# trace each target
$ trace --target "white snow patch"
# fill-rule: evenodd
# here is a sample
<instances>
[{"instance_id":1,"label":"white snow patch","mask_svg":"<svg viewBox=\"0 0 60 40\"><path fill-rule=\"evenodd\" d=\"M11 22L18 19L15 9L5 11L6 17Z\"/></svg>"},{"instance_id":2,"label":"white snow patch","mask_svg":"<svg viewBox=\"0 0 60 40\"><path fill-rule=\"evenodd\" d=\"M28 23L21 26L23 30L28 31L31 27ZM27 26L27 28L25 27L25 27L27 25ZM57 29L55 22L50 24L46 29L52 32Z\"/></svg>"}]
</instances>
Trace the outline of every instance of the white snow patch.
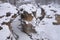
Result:
<instances>
[{"instance_id":1,"label":"white snow patch","mask_svg":"<svg viewBox=\"0 0 60 40\"><path fill-rule=\"evenodd\" d=\"M14 13L14 14L17 13L16 7L15 7L12 5L8 3L3 3L1 4L0 5L0 16L2 16L6 15L7 12Z\"/></svg>"},{"instance_id":2,"label":"white snow patch","mask_svg":"<svg viewBox=\"0 0 60 40\"><path fill-rule=\"evenodd\" d=\"M22 7L23 10L28 12L29 13L35 12L36 11L36 7L32 4L27 4L25 5L26 4L22 5L19 7L19 11Z\"/></svg>"}]
</instances>

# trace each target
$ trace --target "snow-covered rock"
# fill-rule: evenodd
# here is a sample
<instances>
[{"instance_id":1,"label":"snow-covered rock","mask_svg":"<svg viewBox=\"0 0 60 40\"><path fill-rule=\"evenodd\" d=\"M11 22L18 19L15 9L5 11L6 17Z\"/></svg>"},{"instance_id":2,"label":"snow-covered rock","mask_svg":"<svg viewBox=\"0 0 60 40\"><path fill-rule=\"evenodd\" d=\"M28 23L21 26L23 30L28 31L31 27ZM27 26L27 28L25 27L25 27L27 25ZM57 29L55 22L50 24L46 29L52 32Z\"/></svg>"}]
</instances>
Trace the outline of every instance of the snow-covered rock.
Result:
<instances>
[{"instance_id":1,"label":"snow-covered rock","mask_svg":"<svg viewBox=\"0 0 60 40\"><path fill-rule=\"evenodd\" d=\"M8 26L6 25L0 25L0 40L15 40L15 39L11 32L10 31Z\"/></svg>"},{"instance_id":2,"label":"snow-covered rock","mask_svg":"<svg viewBox=\"0 0 60 40\"><path fill-rule=\"evenodd\" d=\"M17 10L16 10L16 7L12 6L11 4L7 3L0 4L0 13L1 15L0 15L0 40L60 40L60 9L59 6L57 4L56 5L50 4L49 5L40 5L40 7L37 7L35 5L32 4L25 4L20 6L18 9L18 10L19 11L18 14L21 14L17 16ZM11 30L9 30L9 26L11 26L13 31L12 31L12 33L11 33ZM24 30L25 32L21 31ZM29 35L27 34L26 33L29 33ZM56 24L59 23L59 25ZM22 24L23 24L23 27L22 27ZM57 6L56 8L55 6ZM25 33L25 32L27 32ZM41 19L42 18L42 19ZM13 21L12 20L13 20ZM24 28L23 27L24 27ZM23 28L23 29L22 28ZM16 38L16 39L15 39Z\"/></svg>"},{"instance_id":3,"label":"snow-covered rock","mask_svg":"<svg viewBox=\"0 0 60 40\"><path fill-rule=\"evenodd\" d=\"M24 24L26 22L26 24L28 24L31 23L33 25L33 28L35 28L35 30L37 33L31 33L30 36L32 40L59 40L59 37L60 35L57 34L57 29L60 25L57 27L58 26L53 24L54 22L57 22L55 15L57 14L59 15L59 10L60 8L55 7L51 5L41 5L40 9L39 7L38 8L36 6L34 6L35 7L35 9L32 8L32 11L31 8L32 6L30 7L30 6L28 6L28 4L25 5L25 4L19 7L19 10L20 12L18 13L23 14L24 17L23 18L25 18L25 16L24 15L27 13L27 16L28 14L31 14L31 16L33 16L33 17L31 21L28 21L23 19ZM41 18L42 16L41 14L44 13L43 19L41 20L39 18ZM33 12L35 12L36 14L34 17ZM41 11L41 8L42 8L43 12ZM20 9L24 9L21 11ZM29 17L30 18L28 15L26 18ZM23 12L26 11L26 13ZM33 11L34 9L35 11ZM59 18L57 18L58 20ZM31 4L30 4L31 5ZM44 10L43 10L44 9ZM25 26L25 25L24 25ZM27 28L27 27L26 28ZM59 32L60 33L60 32Z\"/></svg>"},{"instance_id":4,"label":"snow-covered rock","mask_svg":"<svg viewBox=\"0 0 60 40\"><path fill-rule=\"evenodd\" d=\"M0 40L15 40L15 39L12 33L11 32L12 28L11 23L16 17L17 16L17 12L16 7L8 3L1 3L0 6L0 29L1 27L0 34Z\"/></svg>"}]
</instances>

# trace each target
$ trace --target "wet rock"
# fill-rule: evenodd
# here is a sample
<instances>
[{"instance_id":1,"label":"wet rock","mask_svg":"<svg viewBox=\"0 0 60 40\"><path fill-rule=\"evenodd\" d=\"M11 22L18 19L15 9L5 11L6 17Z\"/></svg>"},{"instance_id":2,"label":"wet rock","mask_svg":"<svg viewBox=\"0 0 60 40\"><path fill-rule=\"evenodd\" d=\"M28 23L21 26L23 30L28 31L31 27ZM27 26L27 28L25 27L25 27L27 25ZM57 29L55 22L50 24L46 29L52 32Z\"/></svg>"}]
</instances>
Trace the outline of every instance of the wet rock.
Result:
<instances>
[{"instance_id":1,"label":"wet rock","mask_svg":"<svg viewBox=\"0 0 60 40\"><path fill-rule=\"evenodd\" d=\"M41 14L42 16L38 18L41 20L45 17L46 14L44 9L42 7L41 10Z\"/></svg>"},{"instance_id":2,"label":"wet rock","mask_svg":"<svg viewBox=\"0 0 60 40\"><path fill-rule=\"evenodd\" d=\"M55 13L58 11L55 10L49 10L52 11Z\"/></svg>"},{"instance_id":3,"label":"wet rock","mask_svg":"<svg viewBox=\"0 0 60 40\"><path fill-rule=\"evenodd\" d=\"M11 17L14 18L18 17L17 16L17 14L15 14Z\"/></svg>"},{"instance_id":4,"label":"wet rock","mask_svg":"<svg viewBox=\"0 0 60 40\"><path fill-rule=\"evenodd\" d=\"M51 6L48 7L51 8Z\"/></svg>"},{"instance_id":5,"label":"wet rock","mask_svg":"<svg viewBox=\"0 0 60 40\"><path fill-rule=\"evenodd\" d=\"M10 39L10 35L9 37L6 38L9 39Z\"/></svg>"},{"instance_id":6,"label":"wet rock","mask_svg":"<svg viewBox=\"0 0 60 40\"><path fill-rule=\"evenodd\" d=\"M0 18L3 18L5 16L0 16Z\"/></svg>"},{"instance_id":7,"label":"wet rock","mask_svg":"<svg viewBox=\"0 0 60 40\"><path fill-rule=\"evenodd\" d=\"M20 11L23 11L23 9L20 9Z\"/></svg>"},{"instance_id":8,"label":"wet rock","mask_svg":"<svg viewBox=\"0 0 60 40\"><path fill-rule=\"evenodd\" d=\"M6 13L6 17L8 17L12 14L9 12L8 12Z\"/></svg>"},{"instance_id":9,"label":"wet rock","mask_svg":"<svg viewBox=\"0 0 60 40\"><path fill-rule=\"evenodd\" d=\"M36 16L36 12L32 12L34 16L35 18Z\"/></svg>"},{"instance_id":10,"label":"wet rock","mask_svg":"<svg viewBox=\"0 0 60 40\"><path fill-rule=\"evenodd\" d=\"M2 30L3 29L0 25L0 30Z\"/></svg>"},{"instance_id":11,"label":"wet rock","mask_svg":"<svg viewBox=\"0 0 60 40\"><path fill-rule=\"evenodd\" d=\"M37 40L39 40L38 38Z\"/></svg>"},{"instance_id":12,"label":"wet rock","mask_svg":"<svg viewBox=\"0 0 60 40\"><path fill-rule=\"evenodd\" d=\"M53 21L53 25L60 25L60 23L54 22Z\"/></svg>"}]
</instances>

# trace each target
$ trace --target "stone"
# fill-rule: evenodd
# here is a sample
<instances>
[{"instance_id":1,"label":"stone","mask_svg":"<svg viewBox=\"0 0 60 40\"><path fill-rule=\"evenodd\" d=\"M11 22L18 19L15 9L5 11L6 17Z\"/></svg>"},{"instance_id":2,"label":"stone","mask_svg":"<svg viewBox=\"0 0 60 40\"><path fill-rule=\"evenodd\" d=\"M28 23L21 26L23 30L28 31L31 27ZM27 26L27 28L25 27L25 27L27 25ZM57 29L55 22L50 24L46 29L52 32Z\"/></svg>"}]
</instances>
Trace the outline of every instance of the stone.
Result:
<instances>
[{"instance_id":1,"label":"stone","mask_svg":"<svg viewBox=\"0 0 60 40\"><path fill-rule=\"evenodd\" d=\"M25 13L21 14L21 19L28 21L30 21L34 18L33 17L32 15L27 13L28 12L23 12Z\"/></svg>"},{"instance_id":2,"label":"stone","mask_svg":"<svg viewBox=\"0 0 60 40\"><path fill-rule=\"evenodd\" d=\"M32 24L28 24L24 23L26 24L22 24L22 27L24 32L29 34L30 33L36 33L35 29L31 28L34 26Z\"/></svg>"},{"instance_id":3,"label":"stone","mask_svg":"<svg viewBox=\"0 0 60 40\"><path fill-rule=\"evenodd\" d=\"M9 37L6 38L9 39L10 39L10 35Z\"/></svg>"},{"instance_id":4,"label":"stone","mask_svg":"<svg viewBox=\"0 0 60 40\"><path fill-rule=\"evenodd\" d=\"M9 12L8 12L6 13L6 17L8 17L12 14Z\"/></svg>"},{"instance_id":5,"label":"stone","mask_svg":"<svg viewBox=\"0 0 60 40\"><path fill-rule=\"evenodd\" d=\"M14 18L18 17L17 16L17 14L15 14L11 17Z\"/></svg>"},{"instance_id":6,"label":"stone","mask_svg":"<svg viewBox=\"0 0 60 40\"><path fill-rule=\"evenodd\" d=\"M3 29L0 25L0 30Z\"/></svg>"},{"instance_id":7,"label":"stone","mask_svg":"<svg viewBox=\"0 0 60 40\"><path fill-rule=\"evenodd\" d=\"M46 14L44 9L42 7L41 10L41 14L42 16L38 18L41 20L45 17Z\"/></svg>"},{"instance_id":8,"label":"stone","mask_svg":"<svg viewBox=\"0 0 60 40\"><path fill-rule=\"evenodd\" d=\"M0 18L3 18L5 16L0 16Z\"/></svg>"},{"instance_id":9,"label":"stone","mask_svg":"<svg viewBox=\"0 0 60 40\"><path fill-rule=\"evenodd\" d=\"M3 24L8 25L9 29L12 30L11 22L3 22L2 25L5 25Z\"/></svg>"},{"instance_id":10,"label":"stone","mask_svg":"<svg viewBox=\"0 0 60 40\"><path fill-rule=\"evenodd\" d=\"M58 14L55 15L55 20L58 22L53 22L54 25L60 25L60 15Z\"/></svg>"},{"instance_id":11,"label":"stone","mask_svg":"<svg viewBox=\"0 0 60 40\"><path fill-rule=\"evenodd\" d=\"M55 18L55 19L59 25L60 23L60 15L56 15Z\"/></svg>"}]
</instances>

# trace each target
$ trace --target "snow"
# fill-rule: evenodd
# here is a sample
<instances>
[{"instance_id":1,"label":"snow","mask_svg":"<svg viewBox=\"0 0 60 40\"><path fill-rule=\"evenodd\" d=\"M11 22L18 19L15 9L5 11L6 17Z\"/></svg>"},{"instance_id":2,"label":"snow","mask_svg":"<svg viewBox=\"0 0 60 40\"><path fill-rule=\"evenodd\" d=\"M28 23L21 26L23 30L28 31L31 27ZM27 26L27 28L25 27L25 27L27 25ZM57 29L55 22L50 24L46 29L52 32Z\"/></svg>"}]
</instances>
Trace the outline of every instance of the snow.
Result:
<instances>
[{"instance_id":1,"label":"snow","mask_svg":"<svg viewBox=\"0 0 60 40\"><path fill-rule=\"evenodd\" d=\"M32 4L26 4L25 6L25 4L19 7L20 10L21 8L25 10L23 11L28 11L26 12L31 13L35 11L36 11L36 7Z\"/></svg>"},{"instance_id":2,"label":"snow","mask_svg":"<svg viewBox=\"0 0 60 40\"><path fill-rule=\"evenodd\" d=\"M33 0L24 0L24 2L28 2Z\"/></svg>"},{"instance_id":3,"label":"snow","mask_svg":"<svg viewBox=\"0 0 60 40\"><path fill-rule=\"evenodd\" d=\"M42 8L45 10L45 13L46 13L45 17L43 18L43 20L38 19L36 20L36 18L41 17L41 8L37 7L34 5L33 4L25 4L20 6L20 7L17 9L20 10L22 8L22 9L25 9L22 11L23 14L23 11L27 11L29 14L32 14L32 12L36 12L36 18L34 16L33 18L32 21L29 22L28 21L25 21L28 24L28 23L31 23L34 26L37 33L34 34L34 33L31 33L31 36L33 36L30 38L31 37L22 31L22 26L21 26L21 18L20 18L20 15L17 16L15 19L15 20L12 21L11 26L12 26L12 30L14 31L11 33L11 31L9 30L9 26L6 25L1 25L1 23L3 23L3 22L9 22L12 18L11 18L14 14L17 14L17 10L16 10L16 7L8 3L3 3L3 4L0 4L0 16L4 16L4 17L0 18L0 27L4 28L0 30L0 40L9 40L7 39L8 36L12 35L11 37L13 37L13 40L15 40L15 38L14 38L16 36L17 40L38 40L39 39L39 40L60 40L60 25L53 25L53 22L56 22L56 20L55 20L55 14L59 14L60 15L60 7L57 4L56 5L50 4L49 5L41 5ZM9 17L6 17L6 13L9 12L12 14ZM52 18L47 18L47 16L52 17ZM51 11L51 10L54 10L54 11ZM54 11L57 11L57 12L54 12ZM51 6L50 8L49 6ZM32 8L32 7L34 7ZM21 13L21 11L20 12ZM13 35L15 35L13 36ZM57 6L57 7L56 7ZM32 38L32 39L31 39ZM10 39L11 40L11 39Z\"/></svg>"},{"instance_id":4,"label":"snow","mask_svg":"<svg viewBox=\"0 0 60 40\"><path fill-rule=\"evenodd\" d=\"M10 30L9 32L8 26L4 25L0 26L4 29L0 30L0 40L5 40L7 36L8 37L10 34Z\"/></svg>"},{"instance_id":5,"label":"snow","mask_svg":"<svg viewBox=\"0 0 60 40\"><path fill-rule=\"evenodd\" d=\"M22 13L25 11L32 15L33 16L32 12L36 12L36 17L36 18L34 17L33 18L31 22L24 21L26 22L26 24L30 23L34 25L32 26L36 26L36 19L37 18L41 16L41 8L37 8L35 5L31 4L23 4L25 5L21 5L19 8L19 10L22 9L24 10L19 12Z\"/></svg>"},{"instance_id":6,"label":"snow","mask_svg":"<svg viewBox=\"0 0 60 40\"><path fill-rule=\"evenodd\" d=\"M12 5L8 3L3 3L1 4L0 5L0 16L5 16L2 18L0 18L0 23L5 22L9 22L11 18L14 14L18 14L17 13L16 7L15 7ZM12 14L8 17L6 17L6 13L7 13L10 12Z\"/></svg>"},{"instance_id":7,"label":"snow","mask_svg":"<svg viewBox=\"0 0 60 40\"><path fill-rule=\"evenodd\" d=\"M13 37L13 36L10 31L7 25L1 25L0 27L4 28L0 30L0 40L9 40L6 38L10 36L11 37ZM15 38L12 39L15 40ZM11 40L11 39L10 38L10 40Z\"/></svg>"},{"instance_id":8,"label":"snow","mask_svg":"<svg viewBox=\"0 0 60 40\"><path fill-rule=\"evenodd\" d=\"M21 31L21 27L20 23L22 22L19 21L20 17L18 15L17 18L13 21L11 25L13 26L13 31L19 36L18 40L31 40L28 35ZM20 25L20 26L19 27L19 25Z\"/></svg>"},{"instance_id":9,"label":"snow","mask_svg":"<svg viewBox=\"0 0 60 40\"><path fill-rule=\"evenodd\" d=\"M39 8L37 8L36 16L37 18L42 16L41 13L41 9Z\"/></svg>"},{"instance_id":10,"label":"snow","mask_svg":"<svg viewBox=\"0 0 60 40\"><path fill-rule=\"evenodd\" d=\"M55 17L54 15L59 13L53 13L54 12L50 11L51 9L55 10L56 8L57 12L59 12L59 9L54 7L55 6L51 6L51 8L50 8L46 5L42 5L42 8L44 8L46 13L46 15L45 18L38 24L40 24L39 27L36 27L36 31L42 36L44 37L43 34L44 36L43 32L42 35L40 34L42 30L45 34L49 35L47 37L51 36L50 37L49 39L52 40L59 40L59 35L57 33L57 29L55 29L60 27L60 25L58 26L52 24L55 20L56 22ZM47 18L46 17L48 15L50 15L52 18L51 19Z\"/></svg>"},{"instance_id":11,"label":"snow","mask_svg":"<svg viewBox=\"0 0 60 40\"><path fill-rule=\"evenodd\" d=\"M5 22L7 23L10 22L13 15L17 13L16 7L15 7L12 5L8 3L1 3L0 6L0 18L1 16L0 21L0 25L3 29L0 30L0 40L7 40L11 40L11 36L13 40L15 40L15 39L12 34L9 28L10 27L4 24L3 26L2 23ZM6 17L6 13L8 12L13 13L8 17ZM9 37L10 35L10 38L9 39L6 37Z\"/></svg>"},{"instance_id":12,"label":"snow","mask_svg":"<svg viewBox=\"0 0 60 40\"><path fill-rule=\"evenodd\" d=\"M30 22L25 21L28 24L28 23L31 23L32 25L35 26L35 29L37 31L37 34L32 34L32 38L33 38L33 40L36 40L38 39L41 40L44 39L44 40L59 40L59 37L60 35L58 33L60 33L60 32L57 32L57 29L60 30L58 29L60 27L60 25L58 26L57 25L53 25L53 22L57 21L55 20L55 14L59 14L59 10L60 8L57 7L55 7L50 4L50 5L41 5L42 8L45 10L45 13L46 13L45 17L44 18L41 22L39 19L37 20L34 17L33 20ZM40 8L36 8L37 11L37 14L36 15L37 17L40 17L41 16L41 9ZM56 13L50 10L58 11ZM47 18L47 16L52 17L52 18ZM27 11L27 8L29 8L28 6L27 8L25 6L24 9L26 8ZM30 13L30 10L28 9L28 11L27 12ZM51 6L51 7L48 7ZM25 5L26 6L26 5ZM32 11L31 11L32 12ZM40 14L39 13L40 13ZM37 22L37 23L36 23ZM38 35L39 34L39 35Z\"/></svg>"},{"instance_id":13,"label":"snow","mask_svg":"<svg viewBox=\"0 0 60 40\"><path fill-rule=\"evenodd\" d=\"M0 15L1 16L7 15L6 14L7 12L14 13L14 14L17 13L16 9L17 8L12 5L8 3L3 3L1 4L0 5L0 13L3 13L1 14ZM3 11L2 12L2 10L3 10Z\"/></svg>"}]
</instances>

